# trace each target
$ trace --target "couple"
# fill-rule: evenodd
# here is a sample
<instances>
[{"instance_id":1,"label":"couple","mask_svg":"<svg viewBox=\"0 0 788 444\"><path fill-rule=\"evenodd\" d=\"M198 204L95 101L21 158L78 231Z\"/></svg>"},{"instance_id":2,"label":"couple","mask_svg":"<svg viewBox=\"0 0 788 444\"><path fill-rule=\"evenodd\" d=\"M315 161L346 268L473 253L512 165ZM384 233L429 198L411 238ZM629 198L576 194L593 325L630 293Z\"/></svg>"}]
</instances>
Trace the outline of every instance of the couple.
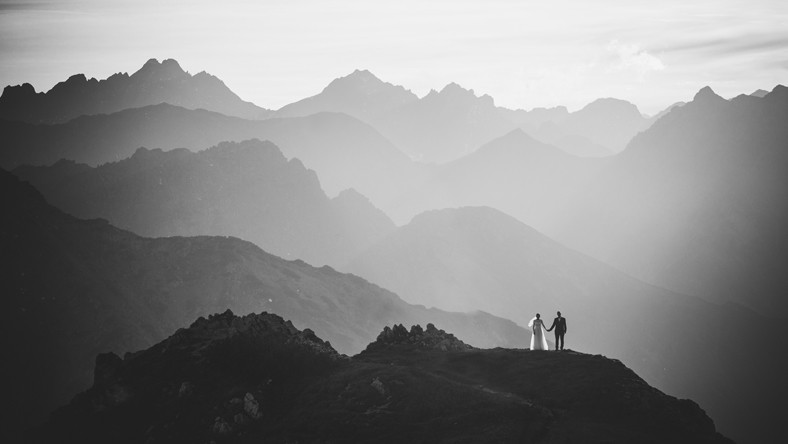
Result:
<instances>
[{"instance_id":1,"label":"couple","mask_svg":"<svg viewBox=\"0 0 788 444\"><path fill-rule=\"evenodd\" d=\"M546 338L545 326L543 322L540 318L540 314L537 313L535 318L530 321L528 325L532 330L533 334L531 339L530 348L532 350L548 350L548 346ZM564 346L564 336L567 330L566 319L561 316L561 312L558 311L551 327L546 330L548 332L555 328L555 340L556 350L563 350Z\"/></svg>"}]
</instances>

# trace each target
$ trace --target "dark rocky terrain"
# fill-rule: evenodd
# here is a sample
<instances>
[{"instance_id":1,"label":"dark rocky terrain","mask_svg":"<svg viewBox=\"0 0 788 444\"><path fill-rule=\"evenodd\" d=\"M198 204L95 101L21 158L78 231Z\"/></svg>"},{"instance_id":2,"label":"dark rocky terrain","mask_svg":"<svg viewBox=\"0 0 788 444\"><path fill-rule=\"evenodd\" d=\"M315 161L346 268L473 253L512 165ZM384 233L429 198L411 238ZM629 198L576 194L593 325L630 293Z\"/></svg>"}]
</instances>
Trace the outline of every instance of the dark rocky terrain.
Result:
<instances>
[{"instance_id":1,"label":"dark rocky terrain","mask_svg":"<svg viewBox=\"0 0 788 444\"><path fill-rule=\"evenodd\" d=\"M62 123L80 116L113 113L124 109L166 103L192 109L205 109L233 116L255 119L268 117L271 112L241 99L219 79L203 71L195 75L185 72L174 59L160 61L151 58L137 71L131 74L117 73L104 80L89 79L83 74L76 74L59 83L47 92L36 92L31 84L7 86L0 97L0 119L32 123Z\"/></svg>"},{"instance_id":2,"label":"dark rocky terrain","mask_svg":"<svg viewBox=\"0 0 788 444\"><path fill-rule=\"evenodd\" d=\"M395 322L418 323L435 322L455 332L461 338L476 346L517 346L527 342L528 334L513 322L482 313L459 314L407 304L394 294L353 275L342 274L328 267L315 268L299 260L289 262L267 253L248 241L218 236L146 238L114 227L104 220L80 220L51 207L35 189L5 171L0 171L0 194L5 209L0 215L0 263L5 264L0 289L6 321L2 325L0 343L7 357L6 378L3 383L6 402L15 407L4 416L2 441L11 442L20 428L42 419L44 415L88 386L92 378L92 362L96 354L110 351L120 354L149 347L197 317L230 309L240 314L265 310L285 316L300 327L309 326L342 353L358 353L376 336L383 326Z\"/></svg>"},{"instance_id":3,"label":"dark rocky terrain","mask_svg":"<svg viewBox=\"0 0 788 444\"><path fill-rule=\"evenodd\" d=\"M316 442L485 442L730 443L715 431L714 424L694 402L670 397L654 389L618 361L574 352L532 352L520 349L473 349L435 326L385 329L362 353L351 358L339 354L310 330L299 331L288 320L266 313L238 317L229 312L200 319L149 349L120 357L111 353L98 355L93 386L54 414L47 424L29 435L28 442L149 442Z\"/></svg>"}]
</instances>

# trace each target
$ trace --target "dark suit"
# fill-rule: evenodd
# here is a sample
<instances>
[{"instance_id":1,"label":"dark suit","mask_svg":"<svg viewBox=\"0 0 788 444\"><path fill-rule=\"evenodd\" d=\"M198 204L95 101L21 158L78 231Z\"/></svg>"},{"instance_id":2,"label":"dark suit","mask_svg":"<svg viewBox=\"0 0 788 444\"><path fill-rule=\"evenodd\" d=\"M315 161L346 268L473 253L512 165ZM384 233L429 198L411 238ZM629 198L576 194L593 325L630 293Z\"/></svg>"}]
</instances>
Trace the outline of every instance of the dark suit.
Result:
<instances>
[{"instance_id":1,"label":"dark suit","mask_svg":"<svg viewBox=\"0 0 788 444\"><path fill-rule=\"evenodd\" d=\"M549 327L548 332L554 328L555 328L555 342L556 350L563 350L564 346L564 336L567 330L566 318L559 316L554 319L553 324Z\"/></svg>"}]
</instances>

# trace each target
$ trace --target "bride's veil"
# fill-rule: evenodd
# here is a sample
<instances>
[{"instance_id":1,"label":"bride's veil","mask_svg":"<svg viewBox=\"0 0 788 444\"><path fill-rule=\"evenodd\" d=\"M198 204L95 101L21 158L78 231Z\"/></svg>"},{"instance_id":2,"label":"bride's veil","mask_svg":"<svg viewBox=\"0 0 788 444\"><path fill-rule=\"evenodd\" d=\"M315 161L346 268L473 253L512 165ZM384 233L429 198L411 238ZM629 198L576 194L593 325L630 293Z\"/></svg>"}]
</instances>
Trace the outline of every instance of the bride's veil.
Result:
<instances>
[{"instance_id":1,"label":"bride's veil","mask_svg":"<svg viewBox=\"0 0 788 444\"><path fill-rule=\"evenodd\" d=\"M528 322L528 327L531 328L533 328L534 321L538 318L534 317Z\"/></svg>"}]
</instances>

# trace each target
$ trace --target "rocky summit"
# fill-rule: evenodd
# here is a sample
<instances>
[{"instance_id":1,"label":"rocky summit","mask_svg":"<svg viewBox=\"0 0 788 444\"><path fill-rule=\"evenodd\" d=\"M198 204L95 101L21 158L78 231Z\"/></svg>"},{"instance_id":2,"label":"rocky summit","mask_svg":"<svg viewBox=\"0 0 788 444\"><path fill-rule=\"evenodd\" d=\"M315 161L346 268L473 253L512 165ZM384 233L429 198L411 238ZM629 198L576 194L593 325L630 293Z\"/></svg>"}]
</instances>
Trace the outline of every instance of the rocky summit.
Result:
<instances>
[{"instance_id":1,"label":"rocky summit","mask_svg":"<svg viewBox=\"0 0 788 444\"><path fill-rule=\"evenodd\" d=\"M426 329L414 325L409 331L402 325L385 328L376 341L355 357L342 356L308 329L300 330L280 317L266 312L239 317L229 312L200 319L151 348L121 357L110 353L97 356L94 386L54 413L48 422L28 435L28 442L95 442L136 443L211 442L220 443L269 442L273 443L388 442L490 442L723 443L730 442L715 431L714 424L694 402L674 398L655 390L619 361L575 352L536 352L519 349L475 349L429 323Z\"/></svg>"},{"instance_id":2,"label":"rocky summit","mask_svg":"<svg viewBox=\"0 0 788 444\"><path fill-rule=\"evenodd\" d=\"M384 350L391 347L411 346L420 349L446 351L461 351L475 349L473 347L456 338L453 334L437 329L432 323L428 323L425 330L419 325L413 325L409 331L401 324L396 324L390 329L387 325L374 342L368 345L366 351L375 351Z\"/></svg>"}]
</instances>

